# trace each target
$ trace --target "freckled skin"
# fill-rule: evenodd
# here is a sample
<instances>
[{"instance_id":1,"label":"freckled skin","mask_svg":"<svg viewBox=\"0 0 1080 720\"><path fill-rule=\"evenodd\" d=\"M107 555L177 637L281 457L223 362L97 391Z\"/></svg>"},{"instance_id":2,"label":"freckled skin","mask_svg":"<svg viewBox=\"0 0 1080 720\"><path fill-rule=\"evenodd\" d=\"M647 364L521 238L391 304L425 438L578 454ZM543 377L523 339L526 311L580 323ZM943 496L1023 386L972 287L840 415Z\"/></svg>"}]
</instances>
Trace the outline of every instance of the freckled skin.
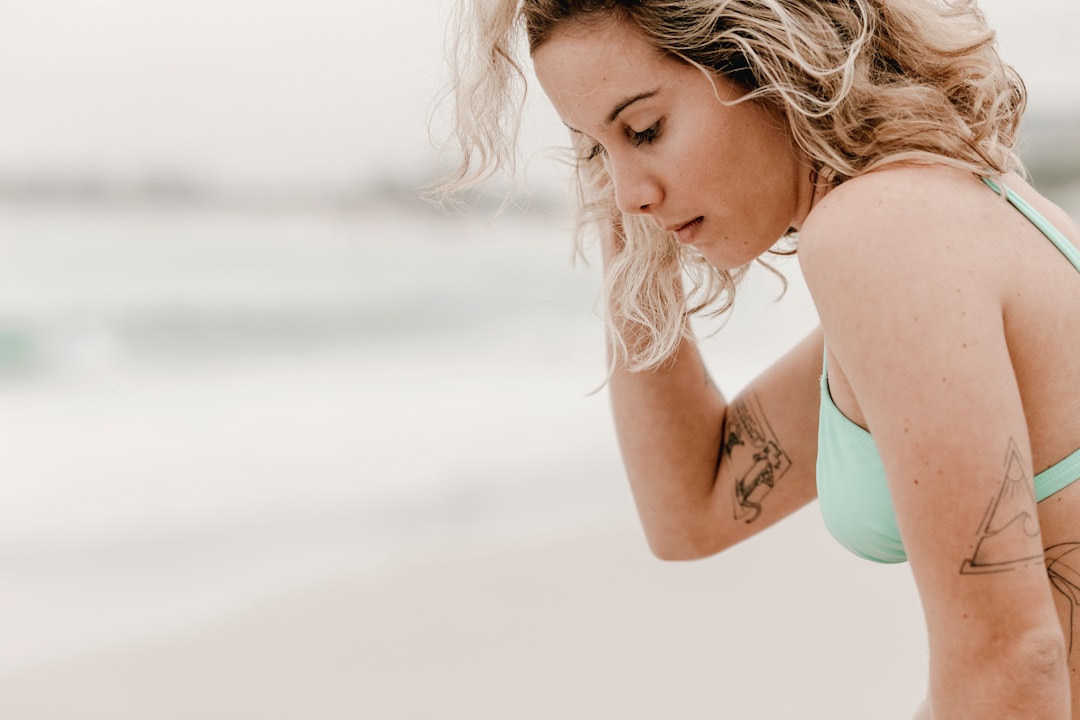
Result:
<instances>
[{"instance_id":1,"label":"freckled skin","mask_svg":"<svg viewBox=\"0 0 1080 720\"><path fill-rule=\"evenodd\" d=\"M741 267L770 249L791 227L798 228L812 206L814 189L809 168L794 147L780 115L753 101L724 105L745 93L728 79L710 76L678 59L658 53L632 26L615 20L587 26L571 24L559 29L533 55L537 78L564 123L604 149L592 162L603 162L614 181L618 206L625 213L649 215L659 228L672 228L703 217L693 243L713 266L725 269ZM608 125L610 115L625 99L655 91L650 97L631 103ZM651 127L656 133L647 143L639 140Z\"/></svg>"}]
</instances>

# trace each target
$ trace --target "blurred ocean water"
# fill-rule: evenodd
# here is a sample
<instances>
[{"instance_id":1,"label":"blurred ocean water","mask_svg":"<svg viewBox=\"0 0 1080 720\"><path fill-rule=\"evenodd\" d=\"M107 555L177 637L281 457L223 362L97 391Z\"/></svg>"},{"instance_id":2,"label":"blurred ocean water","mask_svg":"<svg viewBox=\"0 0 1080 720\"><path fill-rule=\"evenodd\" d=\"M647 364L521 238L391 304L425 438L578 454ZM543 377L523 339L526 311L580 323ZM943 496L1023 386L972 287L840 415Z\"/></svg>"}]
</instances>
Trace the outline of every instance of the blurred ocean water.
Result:
<instances>
[{"instance_id":1,"label":"blurred ocean water","mask_svg":"<svg viewBox=\"0 0 1080 720\"><path fill-rule=\"evenodd\" d=\"M0 464L0 613L5 619L0 669L203 616L281 588L392 560L416 544L480 533L511 534L573 521L627 505L614 472L603 398L584 398L603 376L601 344L592 309L596 273L571 269L565 218L454 218L401 209L355 215L200 210L12 207L0 212Z\"/></svg>"}]
</instances>

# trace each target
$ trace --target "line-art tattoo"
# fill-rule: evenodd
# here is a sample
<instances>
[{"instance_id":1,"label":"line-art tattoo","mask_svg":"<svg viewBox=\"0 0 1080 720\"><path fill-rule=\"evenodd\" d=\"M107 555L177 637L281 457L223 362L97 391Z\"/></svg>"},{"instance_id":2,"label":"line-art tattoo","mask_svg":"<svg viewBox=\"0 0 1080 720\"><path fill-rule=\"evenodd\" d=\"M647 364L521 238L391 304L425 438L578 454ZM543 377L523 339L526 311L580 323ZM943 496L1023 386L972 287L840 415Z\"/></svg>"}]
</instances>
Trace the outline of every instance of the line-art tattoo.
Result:
<instances>
[{"instance_id":1,"label":"line-art tattoo","mask_svg":"<svg viewBox=\"0 0 1080 720\"><path fill-rule=\"evenodd\" d=\"M1057 603L1067 603L1067 612L1062 613L1068 620L1067 634L1068 652L1070 659L1074 648L1080 647L1080 592L1080 541L1054 545L1047 548L1045 552L1045 563L1052 586L1059 594L1054 597Z\"/></svg>"},{"instance_id":2,"label":"line-art tattoo","mask_svg":"<svg viewBox=\"0 0 1080 720\"><path fill-rule=\"evenodd\" d=\"M756 396L752 395L734 401L729 409L727 434L724 440L723 450L735 471L736 479L734 485L734 517L750 523L761 514L761 502L791 465L791 461L783 450L764 416Z\"/></svg>"},{"instance_id":3,"label":"line-art tattoo","mask_svg":"<svg viewBox=\"0 0 1080 720\"><path fill-rule=\"evenodd\" d=\"M964 560L960 574L976 574L1007 571L1023 565L1042 561L1042 549L1038 541L1039 529L1033 483L1028 477L1019 450L1011 438L1005 462L1005 477L999 494L991 501L980 525L977 543L972 557Z\"/></svg>"}]
</instances>

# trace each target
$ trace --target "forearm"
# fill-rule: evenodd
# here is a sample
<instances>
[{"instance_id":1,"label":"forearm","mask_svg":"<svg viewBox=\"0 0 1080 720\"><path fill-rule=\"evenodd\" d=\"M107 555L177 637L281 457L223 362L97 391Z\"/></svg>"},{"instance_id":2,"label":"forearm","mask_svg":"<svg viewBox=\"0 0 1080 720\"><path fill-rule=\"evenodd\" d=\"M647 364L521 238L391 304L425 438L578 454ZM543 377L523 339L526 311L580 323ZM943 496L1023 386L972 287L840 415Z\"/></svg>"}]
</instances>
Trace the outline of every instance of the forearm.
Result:
<instances>
[{"instance_id":1,"label":"forearm","mask_svg":"<svg viewBox=\"0 0 1080 720\"><path fill-rule=\"evenodd\" d=\"M709 522L711 496L716 479L722 438L725 401L721 394L708 380L701 357L692 341L684 340L672 360L658 369L631 373L619 364L610 379L611 403L622 457L642 522L652 549L661 557L681 557L700 542L697 537Z\"/></svg>"},{"instance_id":2,"label":"forearm","mask_svg":"<svg viewBox=\"0 0 1080 720\"><path fill-rule=\"evenodd\" d=\"M684 338L672 357L655 369L632 372L626 368L626 360L609 337L608 358L612 365L609 390L616 431L625 468L646 535L654 552L662 558L685 555L685 544L694 545L695 528L707 522L709 500L716 478L726 402L719 390L710 382L700 354L693 340ZM612 234L605 238L603 249L605 272L609 271L612 260L619 250L619 224L616 220ZM633 352L641 341L632 328L622 325L624 347Z\"/></svg>"}]
</instances>

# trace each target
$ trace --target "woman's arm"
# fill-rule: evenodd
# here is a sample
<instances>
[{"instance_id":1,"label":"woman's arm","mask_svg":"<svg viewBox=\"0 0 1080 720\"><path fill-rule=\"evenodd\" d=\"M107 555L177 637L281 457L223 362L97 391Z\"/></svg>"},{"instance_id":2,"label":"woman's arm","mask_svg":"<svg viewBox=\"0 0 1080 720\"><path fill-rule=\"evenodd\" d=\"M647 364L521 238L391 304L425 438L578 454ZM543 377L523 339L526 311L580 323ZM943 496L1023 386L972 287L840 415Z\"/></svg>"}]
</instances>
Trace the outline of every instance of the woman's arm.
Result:
<instances>
[{"instance_id":1,"label":"woman's arm","mask_svg":"<svg viewBox=\"0 0 1080 720\"><path fill-rule=\"evenodd\" d=\"M815 497L814 472L822 349L821 331L815 331L728 404L708 375L695 343L684 339L672 361L655 370L630 373L619 363L611 377L609 390L621 454L649 544L655 554L664 559L691 559L711 555L769 526ZM615 237L606 240L605 259L614 251Z\"/></svg>"},{"instance_id":2,"label":"woman's arm","mask_svg":"<svg viewBox=\"0 0 1080 720\"><path fill-rule=\"evenodd\" d=\"M813 225L803 228L802 264L829 339L829 350L837 358L882 455L900 529L924 607L930 643L931 673L928 714L936 720L1071 717L1065 646L1044 566L1027 427L1003 326L1003 254L995 255L994 226L986 209L998 201L974 178L948 170L900 168L871 174L840 187L826 198Z\"/></svg>"}]
</instances>

